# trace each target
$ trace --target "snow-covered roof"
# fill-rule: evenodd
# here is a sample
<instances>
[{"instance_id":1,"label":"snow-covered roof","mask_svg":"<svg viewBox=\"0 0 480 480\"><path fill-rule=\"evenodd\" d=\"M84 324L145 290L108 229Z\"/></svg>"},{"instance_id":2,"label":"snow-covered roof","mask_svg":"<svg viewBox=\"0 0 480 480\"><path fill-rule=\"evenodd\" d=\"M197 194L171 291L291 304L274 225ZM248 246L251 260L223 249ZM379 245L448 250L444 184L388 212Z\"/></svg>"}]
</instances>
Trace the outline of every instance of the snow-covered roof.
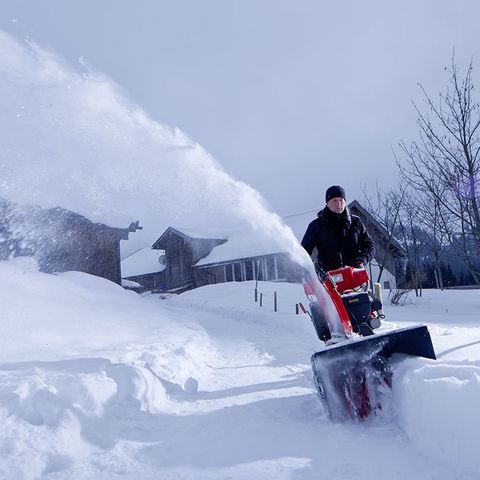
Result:
<instances>
[{"instance_id":1,"label":"snow-covered roof","mask_svg":"<svg viewBox=\"0 0 480 480\"><path fill-rule=\"evenodd\" d=\"M286 245L283 249L277 242L273 241L271 236L258 234L247 228L222 232L216 231L222 238L226 238L227 242L214 248L210 254L196 263L196 266L202 266L226 262L238 259L254 257L290 251ZM316 209L288 216L282 218L283 223L290 227L298 241L301 241L309 223L317 217L317 213L320 209Z\"/></svg>"},{"instance_id":2,"label":"snow-covered roof","mask_svg":"<svg viewBox=\"0 0 480 480\"><path fill-rule=\"evenodd\" d=\"M221 229L209 228L191 228L175 227L175 230L191 238L206 239L226 239L225 231Z\"/></svg>"},{"instance_id":3,"label":"snow-covered roof","mask_svg":"<svg viewBox=\"0 0 480 480\"><path fill-rule=\"evenodd\" d=\"M227 242L215 247L211 253L197 262L195 266L201 266L221 263L233 260L260 256L282 252L282 250L276 243L262 235L257 235L249 229L238 230L225 233L224 238L227 238Z\"/></svg>"},{"instance_id":4,"label":"snow-covered roof","mask_svg":"<svg viewBox=\"0 0 480 480\"><path fill-rule=\"evenodd\" d=\"M201 229L177 227L168 227L161 235L153 244L152 247L155 249L165 249L165 241L171 233L187 239L218 240L225 241L228 235L225 233L225 229L209 229L201 228Z\"/></svg>"},{"instance_id":5,"label":"snow-covered roof","mask_svg":"<svg viewBox=\"0 0 480 480\"><path fill-rule=\"evenodd\" d=\"M144 248L125 258L121 263L121 272L122 278L126 278L145 274L161 272L166 268L164 262L161 260L165 253L164 250L160 250L149 248Z\"/></svg>"}]
</instances>

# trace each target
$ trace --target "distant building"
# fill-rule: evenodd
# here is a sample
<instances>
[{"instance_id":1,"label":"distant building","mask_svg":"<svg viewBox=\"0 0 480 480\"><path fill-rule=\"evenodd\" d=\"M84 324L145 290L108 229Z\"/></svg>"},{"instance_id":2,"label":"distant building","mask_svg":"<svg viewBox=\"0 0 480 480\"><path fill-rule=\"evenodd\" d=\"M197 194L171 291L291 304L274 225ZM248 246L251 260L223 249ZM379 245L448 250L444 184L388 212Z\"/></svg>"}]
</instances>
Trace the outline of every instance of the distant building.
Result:
<instances>
[{"instance_id":1,"label":"distant building","mask_svg":"<svg viewBox=\"0 0 480 480\"><path fill-rule=\"evenodd\" d=\"M179 292L205 285L235 281L257 280L282 281L299 281L304 271L291 262L288 253L279 251L274 246L252 238L252 235L240 230L225 232L214 231L201 232L190 229L169 227L151 247L149 255L153 251L164 252L165 269L161 271L163 290ZM140 266L141 261L135 262L135 275L124 267L125 259L122 263L122 279L139 282L145 289L153 285L154 289L162 290L155 282L155 276L158 272L147 272L153 268L158 269L154 260L148 265Z\"/></svg>"},{"instance_id":2,"label":"distant building","mask_svg":"<svg viewBox=\"0 0 480 480\"><path fill-rule=\"evenodd\" d=\"M195 264L202 258L209 254L213 248L227 241L216 234L209 233L193 232L187 229L177 229L170 226L157 240L152 246L153 249L163 250L165 253L165 289L171 291L181 291L198 287L195 271ZM214 278L208 283L216 283Z\"/></svg>"},{"instance_id":3,"label":"distant building","mask_svg":"<svg viewBox=\"0 0 480 480\"><path fill-rule=\"evenodd\" d=\"M62 208L43 209L39 207L14 204L4 199L0 199L0 260L6 260L15 256L30 256L36 259L41 271L50 273L74 270L84 272L105 278L119 284L121 283L120 257L120 240L128 240L129 233L139 229L138 222L132 224L127 228L116 228L93 222L78 214Z\"/></svg>"}]
</instances>

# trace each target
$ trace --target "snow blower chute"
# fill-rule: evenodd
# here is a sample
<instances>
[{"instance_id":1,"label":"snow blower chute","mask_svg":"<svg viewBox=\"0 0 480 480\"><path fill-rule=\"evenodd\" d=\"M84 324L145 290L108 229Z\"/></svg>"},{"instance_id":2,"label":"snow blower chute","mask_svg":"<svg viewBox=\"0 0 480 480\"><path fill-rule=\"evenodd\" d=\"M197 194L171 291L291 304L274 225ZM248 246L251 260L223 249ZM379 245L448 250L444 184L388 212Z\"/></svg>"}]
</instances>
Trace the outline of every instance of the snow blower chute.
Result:
<instances>
[{"instance_id":1,"label":"snow blower chute","mask_svg":"<svg viewBox=\"0 0 480 480\"><path fill-rule=\"evenodd\" d=\"M366 291L369 280L367 272L364 268L344 267L330 272L318 272L319 282L313 281L304 284L305 292L310 301L310 317L318 336L326 345L324 349L313 354L311 359L315 385L318 393L325 405L332 420L339 421L351 418L360 421L381 408L380 398L383 387L391 387L391 373L388 360L392 355L397 353L436 359L435 354L427 326L415 326L379 333L373 331L380 326L380 320L383 316L380 285L376 285L373 294Z\"/></svg>"}]
</instances>

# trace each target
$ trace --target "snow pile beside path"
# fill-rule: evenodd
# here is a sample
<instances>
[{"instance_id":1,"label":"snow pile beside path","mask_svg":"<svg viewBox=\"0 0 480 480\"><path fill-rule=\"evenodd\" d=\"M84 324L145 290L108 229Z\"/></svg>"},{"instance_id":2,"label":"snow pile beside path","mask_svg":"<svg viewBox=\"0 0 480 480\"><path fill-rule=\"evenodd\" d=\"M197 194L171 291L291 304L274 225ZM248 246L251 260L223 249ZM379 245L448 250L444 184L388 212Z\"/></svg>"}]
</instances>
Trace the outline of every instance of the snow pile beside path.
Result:
<instances>
[{"instance_id":1,"label":"snow pile beside path","mask_svg":"<svg viewBox=\"0 0 480 480\"><path fill-rule=\"evenodd\" d=\"M394 377L394 396L396 407L397 421L409 438L423 453L441 464L448 465L457 470L458 478L467 478L466 475L476 476L480 470L480 457L478 453L478 433L480 429L480 362L454 362L438 361L426 362L420 359L406 359L398 368Z\"/></svg>"},{"instance_id":2,"label":"snow pile beside path","mask_svg":"<svg viewBox=\"0 0 480 480\"><path fill-rule=\"evenodd\" d=\"M404 307L387 307L388 320L397 324L424 323L428 325L437 356L436 361L408 357L396 366L393 382L393 393L395 420L416 447L435 462L449 466L456 471L457 478L474 478L480 470L480 457L476 449L478 433L480 429L480 327L477 313L480 308L480 292L476 290L454 290L448 291L424 290L422 298L411 297Z\"/></svg>"},{"instance_id":3,"label":"snow pile beside path","mask_svg":"<svg viewBox=\"0 0 480 480\"><path fill-rule=\"evenodd\" d=\"M216 344L198 324L183 317L179 319L168 317L157 298L143 298L103 279L78 272L51 275L39 272L36 262L29 258L17 258L8 262L0 262L0 302L2 306L2 330L0 354L0 417L2 424L0 439L0 478L32 479L68 469L75 463L117 443L118 439L129 432L128 419L124 425L118 420L138 417L142 411L154 414L179 410L173 398L188 399L208 375L208 364L219 364L221 360Z\"/></svg>"},{"instance_id":4,"label":"snow pile beside path","mask_svg":"<svg viewBox=\"0 0 480 480\"><path fill-rule=\"evenodd\" d=\"M3 334L1 338L0 361L43 360L78 354L82 352L93 352L113 343L120 344L131 341L137 337L131 324L138 299L132 291L127 293L118 285L103 279L78 272L69 272L59 275L50 275L39 272L35 260L27 258L18 258L9 262L0 262L0 299L2 306L2 328ZM138 320L141 326L142 322L141 315ZM115 337L111 338L114 330Z\"/></svg>"},{"instance_id":5,"label":"snow pile beside path","mask_svg":"<svg viewBox=\"0 0 480 480\"><path fill-rule=\"evenodd\" d=\"M154 299L145 299L105 279L80 272L70 272L54 275L39 272L35 260L28 258L17 258L7 262L0 262L0 302L2 306L2 335L0 339L0 362L17 362L27 360L53 360L75 357L82 354L101 355L106 351L115 359L113 352L125 353L125 345L148 342L150 336L163 336L165 345L182 344L184 348L193 343L196 347L203 342L208 342L208 335L193 321L177 325L162 311L160 303ZM174 347L165 347L164 357L172 358ZM205 351L212 346L206 345Z\"/></svg>"}]
</instances>

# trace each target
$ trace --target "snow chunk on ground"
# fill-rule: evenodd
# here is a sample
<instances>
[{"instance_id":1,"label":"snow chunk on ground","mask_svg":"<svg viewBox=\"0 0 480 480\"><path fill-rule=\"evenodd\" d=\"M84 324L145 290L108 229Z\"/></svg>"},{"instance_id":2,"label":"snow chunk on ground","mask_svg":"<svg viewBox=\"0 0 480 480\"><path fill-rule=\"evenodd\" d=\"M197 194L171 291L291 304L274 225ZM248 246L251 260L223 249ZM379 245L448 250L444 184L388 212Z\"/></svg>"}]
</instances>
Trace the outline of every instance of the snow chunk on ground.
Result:
<instances>
[{"instance_id":1,"label":"snow chunk on ground","mask_svg":"<svg viewBox=\"0 0 480 480\"><path fill-rule=\"evenodd\" d=\"M455 362L426 362L420 359L409 359L402 362L396 371L393 382L394 388L393 396L396 406L397 421L409 438L420 450L440 464L456 466L458 478L464 478L468 475L474 477L480 470L480 456L478 455L477 440L480 429L480 416L478 411L480 403L480 361L474 364Z\"/></svg>"}]
</instances>

